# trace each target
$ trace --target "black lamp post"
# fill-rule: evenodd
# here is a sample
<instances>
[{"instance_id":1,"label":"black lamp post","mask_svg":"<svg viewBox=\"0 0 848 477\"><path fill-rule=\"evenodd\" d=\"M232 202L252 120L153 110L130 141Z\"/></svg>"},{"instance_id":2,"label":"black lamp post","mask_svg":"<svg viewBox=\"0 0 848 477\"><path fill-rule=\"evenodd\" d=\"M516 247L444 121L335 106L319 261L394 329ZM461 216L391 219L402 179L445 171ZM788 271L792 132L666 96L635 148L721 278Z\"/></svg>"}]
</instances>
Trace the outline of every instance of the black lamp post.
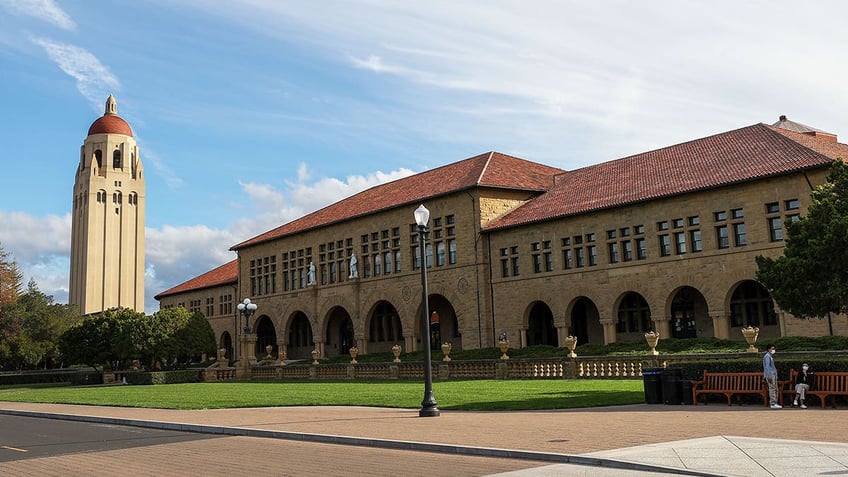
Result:
<instances>
[{"instance_id":1,"label":"black lamp post","mask_svg":"<svg viewBox=\"0 0 848 477\"><path fill-rule=\"evenodd\" d=\"M244 334L249 334L250 332L249 319L254 313L257 309L257 305L251 302L250 298L245 298L243 302L238 304L237 308L239 312L245 318Z\"/></svg>"},{"instance_id":2,"label":"black lamp post","mask_svg":"<svg viewBox=\"0 0 848 477\"><path fill-rule=\"evenodd\" d=\"M425 382L424 397L422 401L422 406L419 412L419 417L438 417L440 413L432 391L432 372L428 298L428 291L426 271L425 244L425 235L430 213L422 204L414 212L415 221L418 227L419 239L420 262L422 286L422 308L421 335L424 354L424 378Z\"/></svg>"}]
</instances>

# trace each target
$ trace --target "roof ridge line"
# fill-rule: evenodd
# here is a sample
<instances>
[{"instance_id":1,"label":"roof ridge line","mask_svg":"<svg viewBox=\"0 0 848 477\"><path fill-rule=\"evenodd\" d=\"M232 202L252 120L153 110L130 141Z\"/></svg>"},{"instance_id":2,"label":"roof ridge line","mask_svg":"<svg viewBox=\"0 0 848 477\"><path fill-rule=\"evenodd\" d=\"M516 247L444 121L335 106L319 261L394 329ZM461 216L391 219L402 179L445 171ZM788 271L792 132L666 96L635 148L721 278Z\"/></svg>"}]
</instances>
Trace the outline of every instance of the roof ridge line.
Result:
<instances>
[{"instance_id":1,"label":"roof ridge line","mask_svg":"<svg viewBox=\"0 0 848 477\"><path fill-rule=\"evenodd\" d=\"M489 151L489 157L487 158L485 163L481 171L481 172L476 181L476 184L480 185L482 181L490 162L493 158L495 151Z\"/></svg>"}]
</instances>

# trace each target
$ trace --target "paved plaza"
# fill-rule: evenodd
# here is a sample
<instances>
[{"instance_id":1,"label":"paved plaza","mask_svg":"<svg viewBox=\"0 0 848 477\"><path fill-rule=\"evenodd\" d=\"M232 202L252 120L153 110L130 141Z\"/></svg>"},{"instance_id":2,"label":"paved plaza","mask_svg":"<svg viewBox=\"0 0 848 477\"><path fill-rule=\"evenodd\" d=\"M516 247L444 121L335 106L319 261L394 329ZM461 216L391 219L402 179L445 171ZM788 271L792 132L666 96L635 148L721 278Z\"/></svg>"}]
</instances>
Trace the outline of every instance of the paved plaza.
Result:
<instances>
[{"instance_id":1,"label":"paved plaza","mask_svg":"<svg viewBox=\"0 0 848 477\"><path fill-rule=\"evenodd\" d=\"M232 475L236 472L262 472L266 475L290 475L344 473L350 475L490 475L524 477L564 475L609 476L664 475L791 476L848 475L848 431L846 410L817 408L772 410L756 405L732 406L719 405L697 406L638 405L572 410L511 412L442 411L441 417L419 418L416 410L357 407L288 407L190 411L0 402L0 413L98 422L104 425L130 425L219 434L219 438L122 450L0 462L1 475Z\"/></svg>"}]
</instances>

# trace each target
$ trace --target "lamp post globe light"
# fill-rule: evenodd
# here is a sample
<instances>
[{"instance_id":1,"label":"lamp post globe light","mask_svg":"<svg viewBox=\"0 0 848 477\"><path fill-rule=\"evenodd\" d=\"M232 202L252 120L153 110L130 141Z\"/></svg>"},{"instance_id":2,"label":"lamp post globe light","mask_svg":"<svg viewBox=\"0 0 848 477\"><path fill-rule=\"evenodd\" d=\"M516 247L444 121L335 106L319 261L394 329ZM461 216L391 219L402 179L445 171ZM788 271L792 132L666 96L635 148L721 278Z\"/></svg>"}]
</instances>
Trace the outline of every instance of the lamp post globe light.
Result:
<instances>
[{"instance_id":1,"label":"lamp post globe light","mask_svg":"<svg viewBox=\"0 0 848 477\"><path fill-rule=\"evenodd\" d=\"M237 308L239 312L245 318L244 334L249 334L250 332L249 319L255 312L258 308L256 304L251 302L250 298L245 298L243 302L238 304Z\"/></svg>"},{"instance_id":2,"label":"lamp post globe light","mask_svg":"<svg viewBox=\"0 0 848 477\"><path fill-rule=\"evenodd\" d=\"M425 245L425 235L430 213L422 204L415 210L414 215L418 229L421 276L422 286L422 308L421 331L422 345L424 349L424 395L418 417L436 417L440 415L432 390L432 378L431 345L429 323L428 290L426 270Z\"/></svg>"}]
</instances>

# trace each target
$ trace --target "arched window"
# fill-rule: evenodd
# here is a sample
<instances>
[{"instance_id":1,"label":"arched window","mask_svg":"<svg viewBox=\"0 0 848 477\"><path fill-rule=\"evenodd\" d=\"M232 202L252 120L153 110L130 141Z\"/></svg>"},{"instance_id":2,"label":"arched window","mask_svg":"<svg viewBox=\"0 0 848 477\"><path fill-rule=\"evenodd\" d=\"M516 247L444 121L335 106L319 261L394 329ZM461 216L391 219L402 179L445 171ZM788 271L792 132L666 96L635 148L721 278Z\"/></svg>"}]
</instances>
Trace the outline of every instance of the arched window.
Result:
<instances>
[{"instance_id":1,"label":"arched window","mask_svg":"<svg viewBox=\"0 0 848 477\"><path fill-rule=\"evenodd\" d=\"M102 152L100 149L96 149L94 153L98 168L102 168Z\"/></svg>"},{"instance_id":2,"label":"arched window","mask_svg":"<svg viewBox=\"0 0 848 477\"><path fill-rule=\"evenodd\" d=\"M113 167L114 169L118 169L122 168L121 154L121 150L115 150L113 153Z\"/></svg>"}]
</instances>

